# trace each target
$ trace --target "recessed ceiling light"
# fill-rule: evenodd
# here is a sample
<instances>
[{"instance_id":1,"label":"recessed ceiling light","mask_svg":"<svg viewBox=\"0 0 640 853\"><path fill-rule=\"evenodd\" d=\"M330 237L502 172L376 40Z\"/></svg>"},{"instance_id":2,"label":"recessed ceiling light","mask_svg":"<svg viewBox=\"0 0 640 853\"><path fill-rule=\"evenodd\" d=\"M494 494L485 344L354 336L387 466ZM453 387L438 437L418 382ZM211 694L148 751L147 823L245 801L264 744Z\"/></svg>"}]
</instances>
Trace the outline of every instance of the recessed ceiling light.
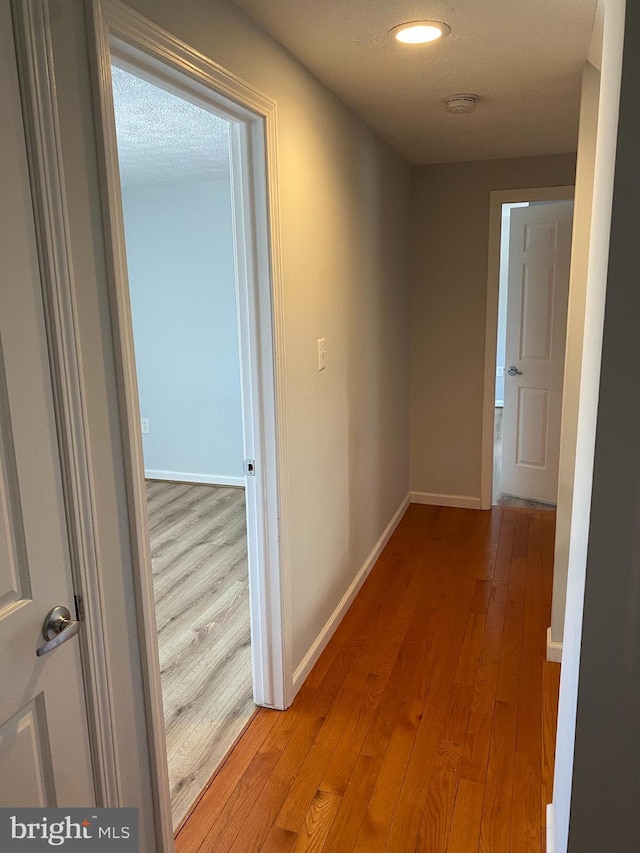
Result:
<instances>
[{"instance_id":1,"label":"recessed ceiling light","mask_svg":"<svg viewBox=\"0 0 640 853\"><path fill-rule=\"evenodd\" d=\"M451 32L451 28L445 23L432 21L415 21L405 23L393 28L390 32L398 41L407 44L422 44L434 41L446 36Z\"/></svg>"}]
</instances>

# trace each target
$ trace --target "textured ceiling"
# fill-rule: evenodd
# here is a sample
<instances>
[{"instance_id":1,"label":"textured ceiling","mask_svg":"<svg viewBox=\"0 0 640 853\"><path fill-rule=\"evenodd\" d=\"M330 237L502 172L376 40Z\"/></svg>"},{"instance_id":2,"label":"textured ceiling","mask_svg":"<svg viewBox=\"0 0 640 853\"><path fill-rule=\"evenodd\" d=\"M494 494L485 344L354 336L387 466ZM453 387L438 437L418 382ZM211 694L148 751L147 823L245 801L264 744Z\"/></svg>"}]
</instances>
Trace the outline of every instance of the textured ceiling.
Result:
<instances>
[{"instance_id":1,"label":"textured ceiling","mask_svg":"<svg viewBox=\"0 0 640 853\"><path fill-rule=\"evenodd\" d=\"M596 0L379 0L235 0L237 6L249 14L370 124L413 164L526 156L574 151L576 147L581 71L588 52ZM420 19L442 20L451 26L452 34L440 42L422 46L400 45L386 35L394 25ZM458 92L478 93L481 99L475 112L467 117L445 112L442 98Z\"/></svg>"},{"instance_id":2,"label":"textured ceiling","mask_svg":"<svg viewBox=\"0 0 640 853\"><path fill-rule=\"evenodd\" d=\"M124 186L134 184L185 183L203 180L220 180L229 176L229 123L191 103L116 66L112 66L113 87L121 181Z\"/></svg>"}]
</instances>

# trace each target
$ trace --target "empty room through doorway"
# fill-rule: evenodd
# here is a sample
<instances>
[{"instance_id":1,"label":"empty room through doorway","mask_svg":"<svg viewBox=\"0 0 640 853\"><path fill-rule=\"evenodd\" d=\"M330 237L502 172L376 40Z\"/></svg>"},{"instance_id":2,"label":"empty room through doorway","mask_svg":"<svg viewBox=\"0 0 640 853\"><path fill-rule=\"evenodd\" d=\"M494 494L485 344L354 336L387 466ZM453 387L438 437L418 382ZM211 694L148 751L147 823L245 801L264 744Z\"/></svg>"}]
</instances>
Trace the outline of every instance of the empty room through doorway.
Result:
<instances>
[{"instance_id":1,"label":"empty room through doorway","mask_svg":"<svg viewBox=\"0 0 640 853\"><path fill-rule=\"evenodd\" d=\"M148 517L173 824L177 829L254 712L252 678L244 461L243 410L230 159L230 122L129 68L113 66L112 73L124 224L147 496Z\"/></svg>"}]
</instances>

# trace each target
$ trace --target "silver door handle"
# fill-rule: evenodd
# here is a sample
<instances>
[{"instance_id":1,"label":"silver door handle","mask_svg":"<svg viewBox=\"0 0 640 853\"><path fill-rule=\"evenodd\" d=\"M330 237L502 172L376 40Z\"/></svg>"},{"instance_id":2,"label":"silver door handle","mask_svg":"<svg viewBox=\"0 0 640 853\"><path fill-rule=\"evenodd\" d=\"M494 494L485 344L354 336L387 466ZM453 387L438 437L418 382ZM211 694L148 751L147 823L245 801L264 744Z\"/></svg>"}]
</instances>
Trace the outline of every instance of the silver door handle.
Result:
<instances>
[{"instance_id":1,"label":"silver door handle","mask_svg":"<svg viewBox=\"0 0 640 853\"><path fill-rule=\"evenodd\" d=\"M516 368L516 367L512 365L506 371L509 376L523 375L523 373Z\"/></svg>"},{"instance_id":2,"label":"silver door handle","mask_svg":"<svg viewBox=\"0 0 640 853\"><path fill-rule=\"evenodd\" d=\"M55 606L47 615L44 622L42 633L47 642L37 648L36 655L41 656L45 655L76 635L79 631L81 626L81 622L71 619L70 611L65 606Z\"/></svg>"}]
</instances>

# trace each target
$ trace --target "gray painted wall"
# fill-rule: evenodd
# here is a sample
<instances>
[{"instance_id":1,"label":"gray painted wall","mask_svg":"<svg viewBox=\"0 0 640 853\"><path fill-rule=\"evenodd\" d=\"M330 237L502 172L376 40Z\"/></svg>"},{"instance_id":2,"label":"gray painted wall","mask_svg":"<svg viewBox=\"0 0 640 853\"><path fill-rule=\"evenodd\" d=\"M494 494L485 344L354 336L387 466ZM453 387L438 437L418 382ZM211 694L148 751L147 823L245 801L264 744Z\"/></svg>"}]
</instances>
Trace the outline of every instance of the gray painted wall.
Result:
<instances>
[{"instance_id":1,"label":"gray painted wall","mask_svg":"<svg viewBox=\"0 0 640 853\"><path fill-rule=\"evenodd\" d=\"M243 444L240 369L230 185L228 181L125 187L123 193L127 254L141 411L141 417L149 419L150 433L142 436L147 475L180 480L182 475L205 482L225 483L235 478L243 482Z\"/></svg>"},{"instance_id":2,"label":"gray painted wall","mask_svg":"<svg viewBox=\"0 0 640 853\"><path fill-rule=\"evenodd\" d=\"M412 215L411 374L411 490L418 493L480 498L482 420L490 191L574 184L575 154L539 157L415 167L413 172L414 188Z\"/></svg>"},{"instance_id":3,"label":"gray painted wall","mask_svg":"<svg viewBox=\"0 0 640 853\"><path fill-rule=\"evenodd\" d=\"M637 165L640 142L640 116L637 107L640 90L640 4L627 2L621 92L603 340L581 647L568 850L572 853L630 852L640 850L640 571L640 347L638 343L638 319L640 315L640 290L637 285L638 238L640 234L640 170Z\"/></svg>"}]
</instances>

